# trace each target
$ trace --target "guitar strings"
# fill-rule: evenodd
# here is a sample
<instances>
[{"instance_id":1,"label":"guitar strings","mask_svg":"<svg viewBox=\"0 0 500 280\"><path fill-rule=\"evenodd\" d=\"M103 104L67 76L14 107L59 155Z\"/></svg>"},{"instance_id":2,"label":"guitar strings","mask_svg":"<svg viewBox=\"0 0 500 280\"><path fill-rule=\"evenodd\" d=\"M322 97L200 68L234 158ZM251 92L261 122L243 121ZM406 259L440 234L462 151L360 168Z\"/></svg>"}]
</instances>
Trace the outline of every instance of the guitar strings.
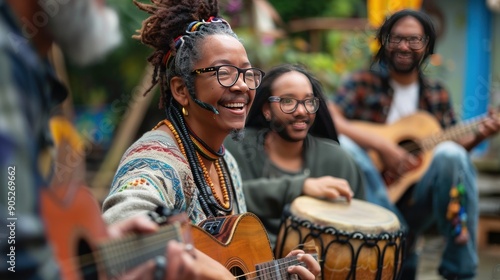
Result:
<instances>
[{"instance_id":1,"label":"guitar strings","mask_svg":"<svg viewBox=\"0 0 500 280\"><path fill-rule=\"evenodd\" d=\"M287 271L281 268L296 264L305 266L305 264L298 261L296 256L292 256L272 261L258 265L264 265L269 263L273 263L273 265L237 276L235 279L248 276L257 273L262 273L258 276L250 279L258 279L261 277L273 276L276 272L277 267L281 273ZM168 241L179 235L177 229L168 229L167 231L149 236L144 237L143 240L147 245L142 247L141 255L145 256L153 252L158 250L158 245L163 245L161 250L164 250ZM88 266L101 264L105 262L100 256L100 252L98 250L95 257L92 257L93 253L84 254L65 260L65 262L77 262L74 267L76 271L80 271L84 275L92 274L97 272L97 270L88 270L82 271L82 268ZM118 251L123 248L130 247L130 244L137 243L137 240L131 239L129 238L137 238L137 236L127 236L122 239L130 239L129 241L119 242L122 240L115 240L106 244L99 244L97 247L103 246L100 249L106 248L112 251ZM122 266L128 262L126 259L115 263L118 267ZM132 268L131 266L124 271L119 271L122 273ZM116 257L122 255L115 253ZM137 259L141 257L140 256L135 258Z\"/></svg>"},{"instance_id":2,"label":"guitar strings","mask_svg":"<svg viewBox=\"0 0 500 280\"><path fill-rule=\"evenodd\" d=\"M305 263L297 261L297 256L292 256L281 259L275 260L257 265L264 265L270 263L274 263L274 264L265 268L260 269L237 276L235 279L239 279L243 277L250 280L255 279L261 279L262 276L265 280L269 276L275 276L276 272L275 268L278 268L280 273L287 273L285 269L291 265L300 265L305 267ZM257 276L253 278L247 278L247 276L258 273L264 271L264 273Z\"/></svg>"},{"instance_id":3,"label":"guitar strings","mask_svg":"<svg viewBox=\"0 0 500 280\"><path fill-rule=\"evenodd\" d=\"M438 144L444 141L456 139L468 133L474 132L473 133L477 134L478 130L477 126L486 121L483 115L468 120L466 122L459 124L440 132L435 133L422 139L400 143L398 143L399 146L409 153L415 156L420 157L423 152L431 150ZM393 178L396 179L403 175L402 173L390 171L391 170L382 170L383 177L390 185ZM419 165L411 165L413 166L405 167L403 173L408 172Z\"/></svg>"},{"instance_id":4,"label":"guitar strings","mask_svg":"<svg viewBox=\"0 0 500 280\"><path fill-rule=\"evenodd\" d=\"M480 124L485 122L486 120L481 117L478 117L477 120L457 125L444 131L441 133L437 133L419 141L409 142L404 143L400 146L410 153L415 153L421 150L428 150L432 148L437 144L441 142L446 139L454 138L466 133L473 132L476 126Z\"/></svg>"},{"instance_id":5,"label":"guitar strings","mask_svg":"<svg viewBox=\"0 0 500 280\"><path fill-rule=\"evenodd\" d=\"M286 269L287 268L291 265L300 265L304 267L305 267L305 263L298 263L294 260L290 261L280 263L250 272L237 276L236 275L234 279L239 279L243 277L250 280L253 279L267 279L268 276L276 276L276 272L275 268L277 267L279 269L280 275L287 274ZM264 271L264 273L258 274L258 276L250 278L247 278L248 276Z\"/></svg>"},{"instance_id":6,"label":"guitar strings","mask_svg":"<svg viewBox=\"0 0 500 280\"><path fill-rule=\"evenodd\" d=\"M284 261L277 260L273 261L274 265L268 266L264 268L260 269L235 277L236 280L242 277L246 277L250 275L255 273L264 272L256 277L248 279L259 279L262 277L273 276L276 272L276 268L278 268L280 272L287 272L282 268L292 265L296 264L304 266L306 265L301 262L297 262L296 256L291 256L293 257L288 257L280 260L286 260ZM99 261L95 262L89 261L94 259L88 255L91 255L90 254L82 255L82 259L86 259L90 260L85 264L81 263L80 266L76 266L76 268L80 268L86 266L86 265L99 264ZM166 244L166 240L162 239L148 244L151 244L146 247L152 248L150 247L155 246L161 243ZM89 271L91 270L86 270L84 274L91 274L96 272L95 270ZM80 271L82 269L77 269ZM157 239L159 238L154 238ZM263 263L266 264L268 263ZM264 264L259 264L262 265Z\"/></svg>"},{"instance_id":7,"label":"guitar strings","mask_svg":"<svg viewBox=\"0 0 500 280\"><path fill-rule=\"evenodd\" d=\"M150 259L157 255L163 255L167 244L168 240L174 239L179 240L175 237L181 237L178 228L171 228L160 234L154 234L140 238L133 236L128 241L122 242L118 242L114 241L113 243L107 244L101 248L101 253L109 262L107 265L108 268L113 267L118 268L134 266ZM134 264L134 260L132 260L125 254L130 253L137 254L139 251L140 256L135 258L135 265Z\"/></svg>"},{"instance_id":8,"label":"guitar strings","mask_svg":"<svg viewBox=\"0 0 500 280\"><path fill-rule=\"evenodd\" d=\"M95 251L97 252L85 254L78 256L65 260L65 262L76 262L76 265L74 266L75 270L82 272L84 275L88 274L95 273L95 271L86 270L82 271L82 268L85 267L102 264L106 262L101 255L101 251L97 250ZM145 239L153 239L153 241L148 243L148 245L141 247L142 251L140 256L136 257L135 259L143 258L149 254L158 250L158 248L164 251L166 246L167 241L173 238L156 237L150 236ZM125 266L123 265L131 261L129 260L124 260L123 257L124 250L122 248L128 247L127 243L131 245L134 241L131 240L121 245L115 244L117 245L105 248L111 251L110 255L114 255L114 266L120 268ZM116 254L120 249L122 249L122 254ZM104 265L105 269L109 267L109 266ZM119 273L126 271L117 271ZM104 249L107 245L100 249ZM110 272L106 269L106 273Z\"/></svg>"},{"instance_id":9,"label":"guitar strings","mask_svg":"<svg viewBox=\"0 0 500 280\"><path fill-rule=\"evenodd\" d=\"M143 259L156 251L162 250L162 255L164 252L168 241L181 237L178 228L167 226L159 229L161 232L153 233L149 236L139 236L131 234L110 242L104 242L95 246L97 249L93 252L88 253L65 259L66 260L61 261L61 267L66 267L66 264L75 263L74 270L69 272L78 271L85 275L95 273L97 270L82 270L83 267L89 267L94 265L98 266L103 265L107 275L110 271L108 269L114 269L106 265L106 259L112 261L115 267L121 268L126 264L134 260ZM141 245L138 252L133 250L139 246L132 246L134 245L138 245L139 240L147 245ZM118 273L122 273L132 268L134 267L128 267L125 271L117 271ZM135 257L130 258L130 253L134 253ZM109 253L110 257L102 256Z\"/></svg>"}]
</instances>

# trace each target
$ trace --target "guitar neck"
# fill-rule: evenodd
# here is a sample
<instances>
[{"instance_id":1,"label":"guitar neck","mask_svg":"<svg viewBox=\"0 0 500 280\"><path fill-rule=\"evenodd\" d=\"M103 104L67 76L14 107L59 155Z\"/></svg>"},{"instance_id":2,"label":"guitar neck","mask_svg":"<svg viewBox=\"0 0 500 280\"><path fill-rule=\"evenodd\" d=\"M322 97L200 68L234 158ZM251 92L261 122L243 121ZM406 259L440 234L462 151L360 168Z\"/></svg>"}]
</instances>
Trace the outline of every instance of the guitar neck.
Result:
<instances>
[{"instance_id":1,"label":"guitar neck","mask_svg":"<svg viewBox=\"0 0 500 280\"><path fill-rule=\"evenodd\" d=\"M176 240L182 242L181 227L179 221L173 224L161 227L159 231L148 235L132 235L116 240L110 242L106 242L99 245L97 254L104 266L105 271L109 278L113 278L123 273L129 269L137 266L157 256L163 256L165 252L167 242L170 240Z\"/></svg>"},{"instance_id":2,"label":"guitar neck","mask_svg":"<svg viewBox=\"0 0 500 280\"><path fill-rule=\"evenodd\" d=\"M304 263L300 262L297 258L297 256L291 256L271 261L255 265L256 267L257 279L261 280L266 279L290 279L290 274L286 271L289 266L299 265L304 266ZM317 254L312 254L312 255L317 261Z\"/></svg>"},{"instance_id":3,"label":"guitar neck","mask_svg":"<svg viewBox=\"0 0 500 280\"><path fill-rule=\"evenodd\" d=\"M426 151L430 151L438 144L445 141L457 141L469 134L473 133L477 131L480 124L481 124L485 121L486 117L481 117L481 118L474 120L469 121L466 123L459 124L447 129L440 133L426 138L421 140L421 144L422 148Z\"/></svg>"}]
</instances>

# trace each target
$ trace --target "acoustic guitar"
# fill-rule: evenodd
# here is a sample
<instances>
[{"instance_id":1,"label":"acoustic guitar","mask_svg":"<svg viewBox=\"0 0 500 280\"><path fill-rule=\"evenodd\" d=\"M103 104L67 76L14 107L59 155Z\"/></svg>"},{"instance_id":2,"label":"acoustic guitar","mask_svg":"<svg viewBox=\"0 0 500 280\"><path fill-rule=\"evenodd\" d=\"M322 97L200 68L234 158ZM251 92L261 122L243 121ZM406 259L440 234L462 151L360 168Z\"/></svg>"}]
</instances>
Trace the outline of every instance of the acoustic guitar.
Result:
<instances>
[{"instance_id":1,"label":"acoustic guitar","mask_svg":"<svg viewBox=\"0 0 500 280\"><path fill-rule=\"evenodd\" d=\"M412 115L403 118L391 124L376 124L360 121L351 121L352 124L365 132L377 135L397 144L404 149L418 158L417 163L398 176L386 171L378 154L374 151L368 151L370 157L383 177L388 188L389 199L393 202L397 202L410 186L420 180L429 167L432 159L433 150L437 144L447 140L456 141L471 133L477 131L478 127L485 119L485 117L459 124L444 130L441 127L437 120L429 113L420 111Z\"/></svg>"},{"instance_id":2,"label":"acoustic guitar","mask_svg":"<svg viewBox=\"0 0 500 280\"><path fill-rule=\"evenodd\" d=\"M247 213L239 215L233 215L208 219L197 225L193 225L191 231L195 247L217 261L225 266L238 279L292 279L292 275L288 274L287 267L294 265L305 265L298 261L296 256L292 256L280 259L274 260L273 254L268 236L262 223L253 213Z\"/></svg>"},{"instance_id":3,"label":"acoustic guitar","mask_svg":"<svg viewBox=\"0 0 500 280\"><path fill-rule=\"evenodd\" d=\"M106 226L101 216L99 205L87 187L78 187L76 188L57 188L44 190L41 194L41 209L49 241L53 247L61 272L62 279L108 279L115 278L128 270L137 266L159 255L164 255L168 240L190 241L189 224L186 214L178 214L168 219L169 225L163 226L156 232L149 234L130 234L123 238L110 240L107 233Z\"/></svg>"}]
</instances>

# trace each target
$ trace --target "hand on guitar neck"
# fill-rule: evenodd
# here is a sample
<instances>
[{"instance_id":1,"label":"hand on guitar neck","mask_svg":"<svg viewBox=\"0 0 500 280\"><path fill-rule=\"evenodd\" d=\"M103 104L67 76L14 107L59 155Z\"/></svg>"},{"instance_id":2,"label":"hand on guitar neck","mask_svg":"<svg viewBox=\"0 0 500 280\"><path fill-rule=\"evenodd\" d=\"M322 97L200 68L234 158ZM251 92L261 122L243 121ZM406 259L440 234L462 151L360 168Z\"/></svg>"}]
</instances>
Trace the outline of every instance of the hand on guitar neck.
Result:
<instances>
[{"instance_id":1,"label":"hand on guitar neck","mask_svg":"<svg viewBox=\"0 0 500 280\"><path fill-rule=\"evenodd\" d=\"M488 115L484 116L458 124L443 130L435 117L426 112L420 111L412 115L403 118L392 124L377 124L359 121L349 121L355 131L362 132L374 145L367 145L369 155L375 166L380 172L388 187L389 197L392 202L396 202L412 184L418 182L430 166L433 150L438 144L447 141L453 141L458 143L468 150L474 147L486 138L496 134L500 131L500 113L491 109Z\"/></svg>"},{"instance_id":2,"label":"hand on guitar neck","mask_svg":"<svg viewBox=\"0 0 500 280\"><path fill-rule=\"evenodd\" d=\"M488 114L484 117L480 118L472 128L473 134L471 138L459 142L468 150L470 150L476 146L480 143L485 139L495 135L500 131L500 112L496 109L490 107L488 110Z\"/></svg>"},{"instance_id":3,"label":"hand on guitar neck","mask_svg":"<svg viewBox=\"0 0 500 280\"><path fill-rule=\"evenodd\" d=\"M186 245L175 240L170 240L167 244L164 259L166 264L165 267L158 267L157 259L152 259L132 270L127 272L124 278L128 280L135 279L146 280L150 279L155 280L159 280L157 275L164 275L163 279L210 280L225 280L234 279L233 275L227 269L217 262L198 250L193 248L191 244ZM132 233L143 234L151 234L159 231L159 226L145 216L138 216L123 222L112 225L108 228L109 238L114 239L122 238ZM162 274L157 269L163 269Z\"/></svg>"},{"instance_id":4,"label":"hand on guitar neck","mask_svg":"<svg viewBox=\"0 0 500 280\"><path fill-rule=\"evenodd\" d=\"M266 231L263 225L257 217L251 213L207 219L198 225L193 225L192 230L192 234L195 246L200 250L226 267L238 279L296 279L297 275L302 280L313 280L320 272L320 266L314 255L306 254L301 250L294 250L284 258L275 260Z\"/></svg>"},{"instance_id":5,"label":"hand on guitar neck","mask_svg":"<svg viewBox=\"0 0 500 280\"><path fill-rule=\"evenodd\" d=\"M161 227L145 215L131 218L107 227L101 217L101 213L97 203L87 188L83 187L77 187L68 191L64 188L48 189L43 191L41 195L42 215L44 219L47 237L53 248L59 264L61 279L190 279L212 280L227 279L234 279L231 273L219 263L190 246L186 246L182 242L192 243L188 218L184 213L164 219L169 223Z\"/></svg>"},{"instance_id":6,"label":"hand on guitar neck","mask_svg":"<svg viewBox=\"0 0 500 280\"><path fill-rule=\"evenodd\" d=\"M163 279L206 280L234 280L235 278L229 271L219 263L202 252L196 249L194 249L189 253L184 244L172 240L168 242L166 256L167 261L166 262L167 266L164 268ZM126 277L124 279L129 280L133 279L142 280L159 280L157 276L155 276L156 271L161 268L157 267L155 260L150 260L145 264L127 273Z\"/></svg>"}]
</instances>

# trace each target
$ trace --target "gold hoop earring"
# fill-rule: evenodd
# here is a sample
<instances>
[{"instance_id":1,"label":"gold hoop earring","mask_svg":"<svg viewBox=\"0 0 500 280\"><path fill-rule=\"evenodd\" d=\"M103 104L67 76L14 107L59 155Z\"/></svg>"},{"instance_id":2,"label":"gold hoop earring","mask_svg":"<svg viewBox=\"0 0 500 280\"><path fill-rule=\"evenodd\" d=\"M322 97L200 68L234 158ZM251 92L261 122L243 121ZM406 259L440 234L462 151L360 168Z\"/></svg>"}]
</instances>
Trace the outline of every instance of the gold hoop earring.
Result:
<instances>
[{"instance_id":1,"label":"gold hoop earring","mask_svg":"<svg viewBox=\"0 0 500 280\"><path fill-rule=\"evenodd\" d=\"M184 108L186 107L182 107L182 113L184 116L188 116L189 114L188 110L186 109Z\"/></svg>"}]
</instances>

